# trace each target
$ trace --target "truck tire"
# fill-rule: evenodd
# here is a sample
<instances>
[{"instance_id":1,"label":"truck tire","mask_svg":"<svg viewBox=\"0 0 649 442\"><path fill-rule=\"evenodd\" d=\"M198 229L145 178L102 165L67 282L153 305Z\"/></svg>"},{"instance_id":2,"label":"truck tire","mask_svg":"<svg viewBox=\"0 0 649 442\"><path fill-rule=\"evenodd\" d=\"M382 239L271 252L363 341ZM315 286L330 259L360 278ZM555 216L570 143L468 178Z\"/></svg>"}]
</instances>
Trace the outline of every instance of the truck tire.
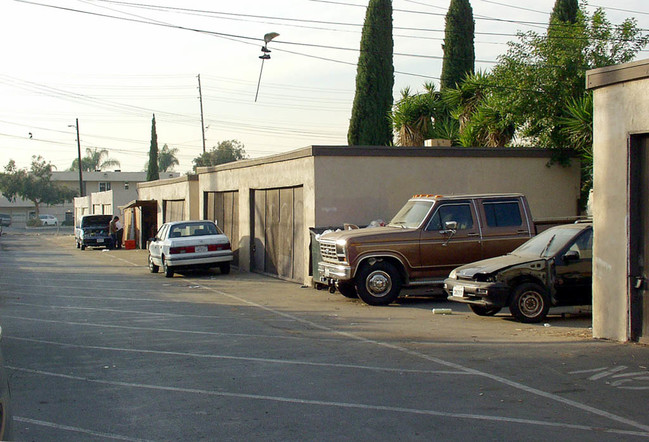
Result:
<instances>
[{"instance_id":1,"label":"truck tire","mask_svg":"<svg viewBox=\"0 0 649 442\"><path fill-rule=\"evenodd\" d=\"M230 273L230 263L228 262L224 263L219 264L220 273L226 275Z\"/></svg>"},{"instance_id":2,"label":"truck tire","mask_svg":"<svg viewBox=\"0 0 649 442\"><path fill-rule=\"evenodd\" d=\"M470 308L472 312L479 316L493 316L498 313L501 309L501 307L495 307L493 306L489 307L480 305L470 304L469 303L469 308Z\"/></svg>"},{"instance_id":3,"label":"truck tire","mask_svg":"<svg viewBox=\"0 0 649 442\"><path fill-rule=\"evenodd\" d=\"M343 296L347 298L354 299L358 298L358 294L354 283L348 282L337 282L336 287Z\"/></svg>"},{"instance_id":4,"label":"truck tire","mask_svg":"<svg viewBox=\"0 0 649 442\"><path fill-rule=\"evenodd\" d=\"M550 301L548 296L544 287L536 283L524 283L517 286L514 290L509 307L511 313L519 322L526 323L537 323L543 321L547 315L550 307Z\"/></svg>"},{"instance_id":5,"label":"truck tire","mask_svg":"<svg viewBox=\"0 0 649 442\"><path fill-rule=\"evenodd\" d=\"M356 285L359 297L369 305L380 306L388 305L397 299L401 289L402 282L398 270L391 264L384 261L376 261L372 264L365 263L356 277Z\"/></svg>"}]
</instances>

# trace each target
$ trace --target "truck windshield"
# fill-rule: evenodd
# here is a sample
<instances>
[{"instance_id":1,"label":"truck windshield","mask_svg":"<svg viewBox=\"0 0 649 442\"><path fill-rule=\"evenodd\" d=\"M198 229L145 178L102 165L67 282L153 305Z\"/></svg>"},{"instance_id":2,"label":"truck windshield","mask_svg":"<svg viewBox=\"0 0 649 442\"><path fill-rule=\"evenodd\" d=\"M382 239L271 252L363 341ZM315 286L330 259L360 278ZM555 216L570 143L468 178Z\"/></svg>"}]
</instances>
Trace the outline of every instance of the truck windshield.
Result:
<instances>
[{"instance_id":1,"label":"truck windshield","mask_svg":"<svg viewBox=\"0 0 649 442\"><path fill-rule=\"evenodd\" d=\"M398 213L394 217L390 222L388 226L407 228L415 228L419 227L426 217L430 210L434 202L432 201L408 201Z\"/></svg>"}]
</instances>

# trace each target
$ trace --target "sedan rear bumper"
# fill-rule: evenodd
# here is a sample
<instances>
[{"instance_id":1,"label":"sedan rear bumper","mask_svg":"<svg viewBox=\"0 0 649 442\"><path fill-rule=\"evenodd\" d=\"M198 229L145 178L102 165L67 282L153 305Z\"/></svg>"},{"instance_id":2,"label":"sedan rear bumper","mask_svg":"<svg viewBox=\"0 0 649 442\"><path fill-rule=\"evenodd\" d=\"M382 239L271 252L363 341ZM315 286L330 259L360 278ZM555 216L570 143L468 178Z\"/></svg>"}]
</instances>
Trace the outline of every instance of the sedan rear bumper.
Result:
<instances>
[{"instance_id":1,"label":"sedan rear bumper","mask_svg":"<svg viewBox=\"0 0 649 442\"><path fill-rule=\"evenodd\" d=\"M231 253L222 253L198 257L187 254L169 255L165 256L165 261L167 266L176 268L183 267L203 267L218 266L219 264L233 261L233 254Z\"/></svg>"}]
</instances>

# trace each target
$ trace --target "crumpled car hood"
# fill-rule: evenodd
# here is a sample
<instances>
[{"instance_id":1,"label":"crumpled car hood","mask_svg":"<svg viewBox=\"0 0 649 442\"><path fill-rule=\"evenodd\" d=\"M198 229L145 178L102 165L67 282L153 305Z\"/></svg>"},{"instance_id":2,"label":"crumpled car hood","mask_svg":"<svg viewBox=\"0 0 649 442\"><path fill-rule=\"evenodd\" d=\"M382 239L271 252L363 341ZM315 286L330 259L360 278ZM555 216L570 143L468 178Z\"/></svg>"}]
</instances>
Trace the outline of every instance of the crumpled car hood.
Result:
<instances>
[{"instance_id":1,"label":"crumpled car hood","mask_svg":"<svg viewBox=\"0 0 649 442\"><path fill-rule=\"evenodd\" d=\"M456 271L457 278L468 279L473 279L476 274L492 274L514 266L545 260L541 258L524 257L511 254L508 254L471 263L460 267Z\"/></svg>"}]
</instances>

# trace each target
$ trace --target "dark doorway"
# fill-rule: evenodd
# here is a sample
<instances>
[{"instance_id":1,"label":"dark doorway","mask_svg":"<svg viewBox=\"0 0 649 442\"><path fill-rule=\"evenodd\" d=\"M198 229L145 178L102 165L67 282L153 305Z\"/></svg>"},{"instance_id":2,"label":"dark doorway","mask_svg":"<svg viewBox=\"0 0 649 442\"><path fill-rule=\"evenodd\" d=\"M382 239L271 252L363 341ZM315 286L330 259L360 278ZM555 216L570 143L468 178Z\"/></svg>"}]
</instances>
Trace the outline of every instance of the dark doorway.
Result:
<instances>
[{"instance_id":1,"label":"dark doorway","mask_svg":"<svg viewBox=\"0 0 649 442\"><path fill-rule=\"evenodd\" d=\"M629 245L630 297L630 338L634 341L649 342L649 134L639 134L630 136L629 147Z\"/></svg>"}]
</instances>

